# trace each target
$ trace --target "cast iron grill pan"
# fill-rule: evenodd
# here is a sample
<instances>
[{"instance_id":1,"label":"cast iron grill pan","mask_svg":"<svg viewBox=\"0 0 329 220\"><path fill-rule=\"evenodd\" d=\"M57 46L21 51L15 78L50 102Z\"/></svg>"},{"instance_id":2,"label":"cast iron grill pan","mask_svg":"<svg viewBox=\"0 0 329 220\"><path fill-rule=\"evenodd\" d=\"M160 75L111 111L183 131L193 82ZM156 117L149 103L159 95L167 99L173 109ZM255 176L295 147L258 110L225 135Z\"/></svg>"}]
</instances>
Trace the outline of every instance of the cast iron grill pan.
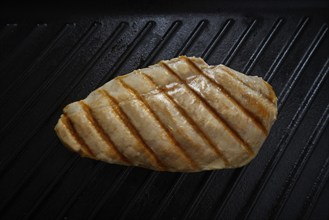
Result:
<instances>
[{"instance_id":1,"label":"cast iron grill pan","mask_svg":"<svg viewBox=\"0 0 329 220\"><path fill-rule=\"evenodd\" d=\"M329 190L328 186L329 164L328 124L329 116L329 57L328 16L323 13L316 13L310 9L309 13L287 13L278 11L270 13L252 12L248 13L234 12L185 13L181 12L170 13L106 15L79 15L63 17L59 20L53 17L27 18L2 16L0 29L0 102L1 106L0 147L0 219L302 219L328 219ZM247 166L238 169L202 172L190 174L153 172L145 169L111 165L87 159L82 159L64 148L55 135L53 128L64 106L69 103L83 98L93 90L116 76L147 66L163 59L169 59L178 55L201 56L210 64L222 63L247 74L261 76L272 84L278 96L279 117L257 157Z\"/></svg>"}]
</instances>

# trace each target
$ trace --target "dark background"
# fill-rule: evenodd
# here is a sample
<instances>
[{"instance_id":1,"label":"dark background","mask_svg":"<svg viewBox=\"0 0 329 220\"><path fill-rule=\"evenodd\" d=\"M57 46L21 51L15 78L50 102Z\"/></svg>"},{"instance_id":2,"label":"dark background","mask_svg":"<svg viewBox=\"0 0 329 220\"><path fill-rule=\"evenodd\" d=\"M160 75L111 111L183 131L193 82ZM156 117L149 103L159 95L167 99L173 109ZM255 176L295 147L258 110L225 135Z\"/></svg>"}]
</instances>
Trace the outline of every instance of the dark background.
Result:
<instances>
[{"instance_id":1,"label":"dark background","mask_svg":"<svg viewBox=\"0 0 329 220\"><path fill-rule=\"evenodd\" d=\"M2 219L193 219L329 219L329 168L329 127L329 85L328 78L329 64L328 1L188 1L131 1L83 2L60 2L37 4L12 2L0 8L0 215ZM114 77L151 64L163 59L169 59L181 54L203 57L210 65L222 63L247 74L261 76L272 84L279 98L279 116L259 154L249 165L239 169L212 171L189 174L155 172L139 168L128 168L80 158L63 147L55 135L53 128L64 106L70 102L84 98L88 93Z\"/></svg>"}]
</instances>

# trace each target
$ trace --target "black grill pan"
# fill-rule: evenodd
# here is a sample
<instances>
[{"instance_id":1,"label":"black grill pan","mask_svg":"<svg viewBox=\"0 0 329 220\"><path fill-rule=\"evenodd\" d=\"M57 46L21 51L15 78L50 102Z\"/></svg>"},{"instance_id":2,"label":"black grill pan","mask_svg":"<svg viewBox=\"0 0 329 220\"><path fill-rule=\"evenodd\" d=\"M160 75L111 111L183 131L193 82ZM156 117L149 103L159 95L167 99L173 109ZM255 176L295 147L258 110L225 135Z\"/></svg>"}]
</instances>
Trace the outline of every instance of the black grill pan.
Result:
<instances>
[{"instance_id":1,"label":"black grill pan","mask_svg":"<svg viewBox=\"0 0 329 220\"><path fill-rule=\"evenodd\" d=\"M163 1L143 1L131 3L123 1L101 6L94 5L89 8L82 4L78 11L73 13L70 5L30 10L15 10L9 6L1 9L0 22L0 187L0 219L329 219L329 129L328 125L329 115L329 50L328 3L319 1L278 2L238 1L219 2L215 1L192 1L188 4ZM84 98L88 93L114 77L151 64L183 54L190 56L201 56L210 64L222 63L247 74L261 76L271 83L278 96L279 116L268 138L258 155L249 165L238 169L211 171L190 174L153 172L144 169L112 165L81 158L65 149L55 135L53 128L64 106L70 102Z\"/></svg>"}]
</instances>

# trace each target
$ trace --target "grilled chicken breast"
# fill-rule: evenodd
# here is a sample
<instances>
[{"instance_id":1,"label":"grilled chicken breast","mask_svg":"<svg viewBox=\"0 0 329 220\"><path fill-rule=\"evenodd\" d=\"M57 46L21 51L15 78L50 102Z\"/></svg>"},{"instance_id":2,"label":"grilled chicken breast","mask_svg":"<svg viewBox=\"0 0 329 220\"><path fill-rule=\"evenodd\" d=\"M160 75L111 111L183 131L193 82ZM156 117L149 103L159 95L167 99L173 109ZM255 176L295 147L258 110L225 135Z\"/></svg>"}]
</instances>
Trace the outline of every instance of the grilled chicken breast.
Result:
<instances>
[{"instance_id":1,"label":"grilled chicken breast","mask_svg":"<svg viewBox=\"0 0 329 220\"><path fill-rule=\"evenodd\" d=\"M66 106L55 128L58 136L67 147L83 156L115 164L138 166L160 171L183 172L195 172L205 170L240 167L246 164L254 158L266 138L277 115L277 98L271 86L259 77L253 76L248 76L222 65L210 66L200 58L182 56L168 61L162 61L147 68L136 70L129 74L117 77L94 91L85 99Z\"/></svg>"}]
</instances>

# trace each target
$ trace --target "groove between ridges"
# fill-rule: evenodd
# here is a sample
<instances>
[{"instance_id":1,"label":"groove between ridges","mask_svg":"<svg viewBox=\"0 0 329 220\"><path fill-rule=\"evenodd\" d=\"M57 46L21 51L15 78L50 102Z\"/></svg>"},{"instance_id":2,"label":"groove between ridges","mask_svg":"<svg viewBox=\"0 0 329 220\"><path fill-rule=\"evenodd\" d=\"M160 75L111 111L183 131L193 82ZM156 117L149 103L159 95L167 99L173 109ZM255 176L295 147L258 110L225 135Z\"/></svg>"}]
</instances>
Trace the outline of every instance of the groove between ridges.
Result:
<instances>
[{"instance_id":1,"label":"groove between ridges","mask_svg":"<svg viewBox=\"0 0 329 220\"><path fill-rule=\"evenodd\" d=\"M68 23L63 26L58 32L53 39L49 41L47 45L39 55L34 59L33 63L20 74L18 78L8 85L6 89L0 94L0 105L6 104L4 102L10 92L14 87L18 88L18 86L22 84L27 78L31 76L32 72L32 70L46 58L48 54L53 48L57 43L64 35L67 31L72 24ZM0 40L1 42L1 38L0 36Z\"/></svg>"},{"instance_id":2,"label":"groove between ridges","mask_svg":"<svg viewBox=\"0 0 329 220\"><path fill-rule=\"evenodd\" d=\"M122 54L110 70L108 75L110 75L111 76L113 72L117 71L119 69L123 62L129 55L133 50L138 43L143 39L150 29L154 26L154 22L148 22L129 45L125 52ZM58 215L61 219L65 214L66 212L75 200L76 196L75 197L70 199L69 203L65 205L63 209ZM113 36L117 36L119 32L121 32L124 27L127 26L127 22L121 22L117 29L113 35ZM90 68L94 65L95 61L96 60L97 60L104 51L100 50L101 51L97 52L97 57L95 54L95 60L92 61L85 72L84 73L88 72ZM129 168L126 169L127 172L124 172L125 177L124 178L120 178L120 180L118 184L125 180L125 178L129 173L132 170ZM107 80L108 82L108 77L104 77L99 84L104 84ZM112 38L109 42L112 42ZM106 42L107 45L109 43L107 42ZM75 87L77 84L76 82ZM159 164L158 167L160 167ZM151 54L154 55L156 54Z\"/></svg>"},{"instance_id":3,"label":"groove between ridges","mask_svg":"<svg viewBox=\"0 0 329 220\"><path fill-rule=\"evenodd\" d=\"M309 21L308 17L304 18L300 20L294 32L289 39L282 48L279 53L275 58L272 65L271 65L269 69L266 73L263 78L269 82L272 80L277 70L282 63L287 54L294 44L305 28ZM234 190L236 189L240 182L242 178L245 174L247 170L247 168L243 168L229 190L229 192L223 201L220 208L214 215L216 219L221 218L224 211L226 207L229 203L229 201L233 195Z\"/></svg>"},{"instance_id":4,"label":"groove between ridges","mask_svg":"<svg viewBox=\"0 0 329 220\"><path fill-rule=\"evenodd\" d=\"M126 25L123 21L116 28L113 33L107 39L101 47L87 64L85 69L80 73L78 79L76 79L70 89L61 95L56 101L53 105L54 107L49 111L53 112L49 115L55 114L54 113L57 108L57 106L60 106L60 103L64 102L63 100L69 96L66 94L71 94L73 89L78 85L81 80L90 70L95 64L100 57L105 51L109 45L121 32ZM11 156L6 158L5 162L1 162L0 165L0 174L3 174L8 166L16 159L18 154L19 154L24 150L24 146L26 145L30 138L32 138L39 130L42 124L41 124L32 129L32 132L29 133L29 137L25 138L21 143L21 144L17 146L15 151L13 152ZM45 115L40 116L39 121L46 121L47 118L47 114L43 114Z\"/></svg>"},{"instance_id":5,"label":"groove between ridges","mask_svg":"<svg viewBox=\"0 0 329 220\"><path fill-rule=\"evenodd\" d=\"M11 118L4 126L0 128L0 134L3 134L6 130L10 130L10 128L15 127L17 123L18 123L20 118L24 116L24 112L31 106L36 102L38 101L38 97L42 95L58 78L66 67L67 67L72 60L73 58L76 54L86 42L96 29L97 25L92 24L89 28L80 38L74 45L66 56L64 57L56 68L38 89L35 90L32 94L20 108L15 113Z\"/></svg>"},{"instance_id":6,"label":"groove between ridges","mask_svg":"<svg viewBox=\"0 0 329 220\"><path fill-rule=\"evenodd\" d=\"M67 94L71 94L72 90L77 86L82 79L91 69L99 59L106 51L111 44L119 35L128 24L125 22L120 22L120 24L116 27L114 31L107 39L102 45L101 47L87 64L85 69L79 75L79 79L75 81L69 90L61 95L54 105L55 106L52 111L51 115L53 115L55 110L56 110L58 105L64 100L68 98ZM27 218L33 215L41 203L52 190L55 184L51 184L47 188L44 193L42 193L39 200L33 207L27 216ZM144 32L150 28L149 22L138 34L132 42L131 47L126 50L122 56L125 56L131 52L136 44L136 41L139 41L141 37L145 36L146 32ZM1 164L2 168L2 174L5 169L5 167L9 165L15 158L16 160L16 155L22 152L23 148L27 142L31 138L27 138L23 143L13 156L11 156L8 160ZM63 215L64 211L68 209L74 200L73 197L69 202L64 208L62 213L59 215ZM111 69L114 70L120 68L116 64L120 63L123 60L119 58L114 66L116 67ZM34 129L31 135L32 138L41 127ZM79 157L74 157L74 160L72 160L72 164L77 161ZM44 119L41 121L45 121L48 115L43 115ZM61 180L61 178L55 178L57 182ZM64 175L68 170L62 173Z\"/></svg>"}]
</instances>

